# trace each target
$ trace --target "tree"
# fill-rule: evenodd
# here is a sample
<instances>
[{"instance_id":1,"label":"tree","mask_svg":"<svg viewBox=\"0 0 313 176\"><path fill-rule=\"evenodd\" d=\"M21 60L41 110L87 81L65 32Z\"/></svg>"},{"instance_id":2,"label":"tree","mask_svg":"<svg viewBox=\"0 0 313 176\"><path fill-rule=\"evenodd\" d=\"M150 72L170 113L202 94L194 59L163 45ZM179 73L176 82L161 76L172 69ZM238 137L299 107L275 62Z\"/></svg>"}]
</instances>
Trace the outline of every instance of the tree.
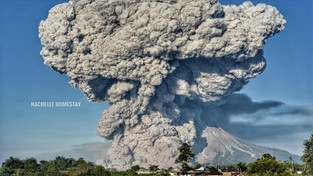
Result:
<instances>
[{"instance_id":1,"label":"tree","mask_svg":"<svg viewBox=\"0 0 313 176\"><path fill-rule=\"evenodd\" d=\"M9 157L11 158L4 160L6 161L2 163L3 173L7 174L20 173L23 168L24 168L23 161L20 160L20 159L12 157Z\"/></svg>"},{"instance_id":2,"label":"tree","mask_svg":"<svg viewBox=\"0 0 313 176\"><path fill-rule=\"evenodd\" d=\"M305 164L304 168L306 173L311 174L313 174L313 135L312 133L310 139L305 140L303 144L304 146L304 150L303 154L304 153L302 157L301 158L301 159Z\"/></svg>"},{"instance_id":3,"label":"tree","mask_svg":"<svg viewBox=\"0 0 313 176\"><path fill-rule=\"evenodd\" d=\"M217 175L221 174L218 169L212 166L210 166L206 168L210 171L210 174L214 174Z\"/></svg>"},{"instance_id":4,"label":"tree","mask_svg":"<svg viewBox=\"0 0 313 176\"><path fill-rule=\"evenodd\" d=\"M265 154L264 153L262 157L265 158L269 159L276 160L275 156L271 156L270 154L266 153Z\"/></svg>"},{"instance_id":5,"label":"tree","mask_svg":"<svg viewBox=\"0 0 313 176\"><path fill-rule=\"evenodd\" d=\"M59 170L66 170L66 169L68 166L67 159L65 157L61 156L57 156L54 161L55 163L55 164Z\"/></svg>"},{"instance_id":6,"label":"tree","mask_svg":"<svg viewBox=\"0 0 313 176\"><path fill-rule=\"evenodd\" d=\"M181 163L182 168L182 172L184 173L190 170L191 168L188 164L189 161L192 160L195 155L192 151L190 145L186 143L184 143L179 149L179 153L180 153L178 157L175 161L175 163Z\"/></svg>"},{"instance_id":7,"label":"tree","mask_svg":"<svg viewBox=\"0 0 313 176\"><path fill-rule=\"evenodd\" d=\"M23 159L24 170L27 172L33 173L37 172L38 168L39 168L39 166L36 159L34 158L29 158L24 160Z\"/></svg>"},{"instance_id":8,"label":"tree","mask_svg":"<svg viewBox=\"0 0 313 176\"><path fill-rule=\"evenodd\" d=\"M21 169L25 166L23 166L23 162L19 159L18 158L10 157L8 160L7 158L3 164L2 162L2 166L3 168L14 169Z\"/></svg>"},{"instance_id":9,"label":"tree","mask_svg":"<svg viewBox=\"0 0 313 176\"><path fill-rule=\"evenodd\" d=\"M131 167L132 170L139 171L140 167L139 165L135 165Z\"/></svg>"},{"instance_id":10,"label":"tree","mask_svg":"<svg viewBox=\"0 0 313 176\"><path fill-rule=\"evenodd\" d=\"M15 158L11 157L2 163L2 167L0 169L0 176L10 176L14 175L31 176L110 176L110 172L106 170L101 166L95 166L92 162L88 162L81 158L77 160L71 158L67 158L58 156L53 160L47 161L43 160L38 163L35 158L30 158L22 160ZM125 176L124 172L120 172L121 174ZM133 173L130 175L134 175Z\"/></svg>"},{"instance_id":11,"label":"tree","mask_svg":"<svg viewBox=\"0 0 313 176\"><path fill-rule=\"evenodd\" d=\"M52 162L49 162L49 164L45 173L46 176L55 176L59 175L59 171L57 166Z\"/></svg>"},{"instance_id":12,"label":"tree","mask_svg":"<svg viewBox=\"0 0 313 176\"><path fill-rule=\"evenodd\" d=\"M102 166L96 166L92 169L92 173L91 171L90 175L95 176L110 176L110 173Z\"/></svg>"},{"instance_id":13,"label":"tree","mask_svg":"<svg viewBox=\"0 0 313 176\"><path fill-rule=\"evenodd\" d=\"M289 164L291 164L291 168L293 174L294 171L294 166L293 159L290 155L289 158Z\"/></svg>"},{"instance_id":14,"label":"tree","mask_svg":"<svg viewBox=\"0 0 313 176\"><path fill-rule=\"evenodd\" d=\"M289 176L290 174L286 165L283 163L278 162L275 157L274 157L269 154L264 154L261 158L254 162L249 164L247 171L248 174L254 176Z\"/></svg>"},{"instance_id":15,"label":"tree","mask_svg":"<svg viewBox=\"0 0 313 176\"><path fill-rule=\"evenodd\" d=\"M158 166L156 165L152 165L149 167L149 171L152 172L157 172L155 171L159 170Z\"/></svg>"},{"instance_id":16,"label":"tree","mask_svg":"<svg viewBox=\"0 0 313 176\"><path fill-rule=\"evenodd\" d=\"M299 171L303 171L304 169L304 165L302 164L295 163L293 164L294 170L294 172Z\"/></svg>"},{"instance_id":17,"label":"tree","mask_svg":"<svg viewBox=\"0 0 313 176\"><path fill-rule=\"evenodd\" d=\"M241 172L245 172L247 170L247 166L246 163L240 162L237 164L237 166L240 170Z\"/></svg>"},{"instance_id":18,"label":"tree","mask_svg":"<svg viewBox=\"0 0 313 176\"><path fill-rule=\"evenodd\" d=\"M131 176L138 175L136 170L132 168L130 170L129 168L126 172L126 176L127 175Z\"/></svg>"}]
</instances>

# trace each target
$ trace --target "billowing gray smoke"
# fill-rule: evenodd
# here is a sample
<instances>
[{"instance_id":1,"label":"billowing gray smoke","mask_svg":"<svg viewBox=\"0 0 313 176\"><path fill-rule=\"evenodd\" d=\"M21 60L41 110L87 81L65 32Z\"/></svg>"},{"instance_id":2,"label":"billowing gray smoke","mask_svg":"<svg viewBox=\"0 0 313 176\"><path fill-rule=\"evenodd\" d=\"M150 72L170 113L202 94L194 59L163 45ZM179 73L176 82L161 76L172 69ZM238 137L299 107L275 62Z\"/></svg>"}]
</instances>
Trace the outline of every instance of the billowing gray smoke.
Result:
<instances>
[{"instance_id":1,"label":"billowing gray smoke","mask_svg":"<svg viewBox=\"0 0 313 176\"><path fill-rule=\"evenodd\" d=\"M261 73L264 69L266 64L263 55L263 46L266 39L284 28L285 21L280 13L273 7L263 4L254 5L250 2L246 2L239 6L224 6L215 0L132 0L128 1L116 0L74 0L67 3L60 4L50 9L48 18L40 23L39 34L43 47L41 53L46 64L58 72L66 74L71 80L72 85L81 89L90 101L107 101L111 105L109 109L105 110L99 123L98 134L112 141L112 146L108 152L108 158L103 162L107 167L124 168L137 164L144 166L155 164L161 167L173 166L177 151L182 142L186 142L197 148L197 143L200 139L203 131L210 123L210 114L202 113L204 109L223 104L227 96L241 89L244 84ZM202 153L198 146L197 153Z\"/></svg>"}]
</instances>

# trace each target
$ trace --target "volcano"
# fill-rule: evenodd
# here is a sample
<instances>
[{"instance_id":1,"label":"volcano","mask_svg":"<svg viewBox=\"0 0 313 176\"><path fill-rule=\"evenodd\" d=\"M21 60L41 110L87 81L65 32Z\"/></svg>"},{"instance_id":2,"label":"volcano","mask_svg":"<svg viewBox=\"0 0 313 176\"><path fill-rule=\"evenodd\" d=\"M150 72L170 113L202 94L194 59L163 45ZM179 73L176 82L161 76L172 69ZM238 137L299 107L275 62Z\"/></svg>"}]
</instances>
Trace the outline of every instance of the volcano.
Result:
<instances>
[{"instance_id":1,"label":"volcano","mask_svg":"<svg viewBox=\"0 0 313 176\"><path fill-rule=\"evenodd\" d=\"M200 153L196 154L196 162L202 164L209 164L217 166L218 165L229 165L236 164L240 162L250 163L254 161L258 158L262 157L263 154L268 153L276 157L277 160L284 161L289 160L290 156L296 162L300 162L300 156L290 153L287 151L275 148L264 147L252 144L237 137L227 132L219 127L207 127L202 134L203 143L198 144L198 146L205 146ZM199 151L199 147L194 149Z\"/></svg>"}]
</instances>

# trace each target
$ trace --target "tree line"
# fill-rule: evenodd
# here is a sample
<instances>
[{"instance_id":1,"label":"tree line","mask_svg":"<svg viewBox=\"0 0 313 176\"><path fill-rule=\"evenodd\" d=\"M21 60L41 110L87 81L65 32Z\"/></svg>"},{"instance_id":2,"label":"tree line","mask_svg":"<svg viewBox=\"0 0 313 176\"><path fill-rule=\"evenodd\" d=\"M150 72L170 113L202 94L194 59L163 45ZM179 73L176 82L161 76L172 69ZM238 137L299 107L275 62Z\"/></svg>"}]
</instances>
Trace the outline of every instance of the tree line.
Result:
<instances>
[{"instance_id":1,"label":"tree line","mask_svg":"<svg viewBox=\"0 0 313 176\"><path fill-rule=\"evenodd\" d=\"M38 163L35 158L29 158L22 160L18 158L11 157L4 162L1 169L0 174L2 176L20 175L21 176L88 176L98 176L102 175L106 176L108 172L101 166L97 166L90 162L85 161L83 158L76 159L72 158L66 158L61 156L57 156L54 160L45 161L47 160L42 160Z\"/></svg>"},{"instance_id":2,"label":"tree line","mask_svg":"<svg viewBox=\"0 0 313 176\"><path fill-rule=\"evenodd\" d=\"M173 168L165 169L160 169L155 165L151 165L149 168L150 174L138 174L140 167L138 164L125 171L118 171L115 169L106 170L103 166L95 165L94 163L86 161L82 158L76 159L59 156L54 159L49 161L43 160L39 162L34 158L21 159L12 157L8 158L2 165L0 169L0 176L67 176L123 176L146 175L154 175L167 176L172 169ZM313 175L313 133L310 138L304 141L304 153L301 158L304 163L304 166L293 162L291 156L288 161L281 162L277 161L275 157L269 154L265 154L254 162L248 164L240 162L236 165L230 166L225 166L224 169L238 169L242 172L252 176L290 176L297 171L303 171L302 175ZM192 166L190 162L195 156L191 149L191 146L185 143L178 149L179 154L175 161L177 163L181 163L181 173L183 174L201 167L201 165ZM221 168L210 167L205 168L213 174L219 174Z\"/></svg>"},{"instance_id":3,"label":"tree line","mask_svg":"<svg viewBox=\"0 0 313 176\"><path fill-rule=\"evenodd\" d=\"M21 159L13 157L8 158L5 162L2 163L2 167L0 169L0 176L123 176L146 175L144 176L155 175L165 176L169 175L167 170L160 170L157 165L152 165L148 168L151 174L138 174L140 167L139 165L134 166L129 169L125 171L119 171L115 169L106 170L103 166L97 165L91 162L86 161L82 158L77 159L71 158L66 158L62 156L59 156L54 159L49 161L43 160L39 162L34 158Z\"/></svg>"}]
</instances>

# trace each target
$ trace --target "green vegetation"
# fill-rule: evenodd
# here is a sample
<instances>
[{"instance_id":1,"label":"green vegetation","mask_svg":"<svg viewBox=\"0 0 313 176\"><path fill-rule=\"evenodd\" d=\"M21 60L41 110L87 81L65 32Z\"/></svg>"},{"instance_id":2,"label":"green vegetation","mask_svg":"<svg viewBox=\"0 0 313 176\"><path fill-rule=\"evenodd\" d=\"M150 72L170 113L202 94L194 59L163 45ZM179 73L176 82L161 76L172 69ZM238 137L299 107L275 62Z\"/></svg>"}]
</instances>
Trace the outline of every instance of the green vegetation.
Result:
<instances>
[{"instance_id":1,"label":"green vegetation","mask_svg":"<svg viewBox=\"0 0 313 176\"><path fill-rule=\"evenodd\" d=\"M106 170L104 167L96 165L90 162L85 161L82 157L77 160L72 158L67 158L58 156L53 160L47 161L43 160L38 163L35 158L30 158L23 160L21 160L18 158L11 157L2 163L2 167L0 169L0 176L126 176L143 175L147 176L152 175L157 175L164 176L169 174L167 172L163 172L151 174L138 174L139 168L141 168L137 165L126 171L118 171L114 169L110 170ZM155 172L159 170L157 165L152 165L149 169Z\"/></svg>"},{"instance_id":2,"label":"green vegetation","mask_svg":"<svg viewBox=\"0 0 313 176\"><path fill-rule=\"evenodd\" d=\"M30 158L22 160L17 158L11 157L5 161L0 169L0 176L137 176L168 176L173 167L166 170L160 168L156 165L151 165L145 173L140 172L140 166L136 165L125 171L117 171L116 169L106 170L105 168L86 161L82 158L76 159L57 156L54 160L47 161L43 160L38 163L35 158ZM226 171L235 170L249 174L249 176L291 176L294 172L293 176L297 175L295 171L303 171L303 165L292 163L292 158L284 162L278 162L275 157L274 157L269 154L264 154L263 157L248 165L241 162L236 165L233 165L216 168L212 166L205 167L205 171L210 171L211 174L221 174L219 169ZM184 167L180 172L187 172L202 167L198 164L193 167L189 166L187 163L191 158L190 152L184 145L183 155L187 154L190 157L180 157L183 158L190 158L186 160L182 160L182 167Z\"/></svg>"},{"instance_id":3,"label":"green vegetation","mask_svg":"<svg viewBox=\"0 0 313 176\"><path fill-rule=\"evenodd\" d=\"M159 170L158 166L156 165L152 165L149 167L149 171L154 173L155 172Z\"/></svg>"},{"instance_id":4,"label":"green vegetation","mask_svg":"<svg viewBox=\"0 0 313 176\"><path fill-rule=\"evenodd\" d=\"M252 176L289 176L291 175L291 171L290 170L285 163L281 163L274 157L269 154L264 154L263 157L254 162L249 164L247 169L247 173Z\"/></svg>"},{"instance_id":5,"label":"green vegetation","mask_svg":"<svg viewBox=\"0 0 313 176\"><path fill-rule=\"evenodd\" d=\"M180 153L178 157L175 161L175 163L181 163L182 169L182 173L186 173L188 171L192 169L188 164L189 161L192 160L195 155L192 151L190 145L189 145L186 143L184 143L179 149L179 153Z\"/></svg>"},{"instance_id":6,"label":"green vegetation","mask_svg":"<svg viewBox=\"0 0 313 176\"><path fill-rule=\"evenodd\" d=\"M102 175L107 172L104 168L99 168L102 166L96 166L90 162L86 162L84 159L80 158L76 160L72 158L67 158L58 156L54 160L48 161L40 161L38 164L35 158L30 158L23 160L17 158L11 157L4 162L1 169L0 175L3 176L10 175L33 176L68 176L66 175L72 176L79 175L81 176L86 175L95 176Z\"/></svg>"},{"instance_id":7,"label":"green vegetation","mask_svg":"<svg viewBox=\"0 0 313 176\"><path fill-rule=\"evenodd\" d=\"M313 175L313 135L312 133L310 139L304 141L303 146L304 144L304 153L302 157L301 158L304 163L305 163L304 168L304 170L306 174L310 174Z\"/></svg>"},{"instance_id":8,"label":"green vegetation","mask_svg":"<svg viewBox=\"0 0 313 176\"><path fill-rule=\"evenodd\" d=\"M242 172L245 172L246 171L248 167L246 163L240 162L239 162L236 167L237 168Z\"/></svg>"},{"instance_id":9,"label":"green vegetation","mask_svg":"<svg viewBox=\"0 0 313 176\"><path fill-rule=\"evenodd\" d=\"M38 163L35 158L29 158L22 160L18 158L11 157L2 163L2 167L0 169L0 176L128 176L143 175L148 176L152 175L163 176L167 176L173 168L170 168L166 170L160 168L156 165L150 165L149 170L151 172L140 172L140 166L136 165L125 171L117 171L116 169L106 170L104 167L96 165L94 163L85 161L83 158L75 159L58 156L53 160L48 160L50 161L43 160ZM254 162L247 165L246 163L240 162L236 165L221 167L216 168L212 166L203 168L213 174L221 174L220 171L223 170L225 171L236 170L240 172L248 174L250 176L298 176L297 171L305 171L301 174L313 176L313 133L310 139L304 141L305 151L304 149L304 154L301 159L305 162L304 166L293 162L292 157L289 157L289 161L281 162L277 161L276 158L269 154L265 154ZM181 168L180 173L187 173L188 171L200 168L201 164L198 164L193 167L189 165L189 163L195 155L192 151L190 145L184 143L179 149L179 155L175 162L181 164Z\"/></svg>"}]
</instances>

